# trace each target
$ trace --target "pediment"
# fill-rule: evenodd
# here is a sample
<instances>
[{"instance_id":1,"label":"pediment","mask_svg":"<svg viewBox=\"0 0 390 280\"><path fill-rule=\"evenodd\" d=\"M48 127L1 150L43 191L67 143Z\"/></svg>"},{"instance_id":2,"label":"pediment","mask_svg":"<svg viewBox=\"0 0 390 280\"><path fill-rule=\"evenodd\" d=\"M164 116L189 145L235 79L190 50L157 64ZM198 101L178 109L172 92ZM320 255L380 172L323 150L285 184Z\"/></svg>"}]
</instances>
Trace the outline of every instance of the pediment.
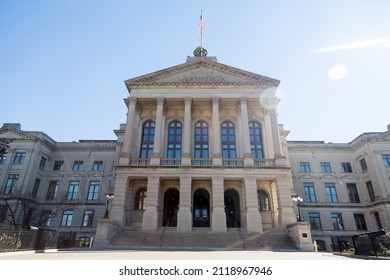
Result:
<instances>
[{"instance_id":1,"label":"pediment","mask_svg":"<svg viewBox=\"0 0 390 280\"><path fill-rule=\"evenodd\" d=\"M297 177L300 179L316 179L316 177L314 175L310 174L303 174Z\"/></svg>"},{"instance_id":2,"label":"pediment","mask_svg":"<svg viewBox=\"0 0 390 280\"><path fill-rule=\"evenodd\" d=\"M14 141L17 140L33 140L36 138L24 132L10 128L6 127L8 128L4 128L0 129L0 138Z\"/></svg>"},{"instance_id":3,"label":"pediment","mask_svg":"<svg viewBox=\"0 0 390 280\"><path fill-rule=\"evenodd\" d=\"M371 139L370 141L375 140L373 141L385 142L390 141L390 131L389 131L382 133L382 134Z\"/></svg>"},{"instance_id":4,"label":"pediment","mask_svg":"<svg viewBox=\"0 0 390 280\"><path fill-rule=\"evenodd\" d=\"M155 87L167 87L172 86L176 87L207 86L238 86L264 88L276 87L279 85L279 81L271 78L250 72L236 68L213 61L206 58L197 58L188 62L145 75L124 81L129 90L132 88Z\"/></svg>"},{"instance_id":5,"label":"pediment","mask_svg":"<svg viewBox=\"0 0 390 280\"><path fill-rule=\"evenodd\" d=\"M332 174L326 174L320 177L322 179L338 179L338 177Z\"/></svg>"}]
</instances>

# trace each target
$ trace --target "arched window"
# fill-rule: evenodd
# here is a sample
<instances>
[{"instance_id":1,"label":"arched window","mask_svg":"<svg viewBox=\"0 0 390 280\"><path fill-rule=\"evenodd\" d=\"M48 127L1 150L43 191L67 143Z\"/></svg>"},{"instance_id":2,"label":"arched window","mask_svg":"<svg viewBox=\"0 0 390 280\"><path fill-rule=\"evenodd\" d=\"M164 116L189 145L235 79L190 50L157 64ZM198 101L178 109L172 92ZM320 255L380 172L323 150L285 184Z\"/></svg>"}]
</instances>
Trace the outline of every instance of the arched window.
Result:
<instances>
[{"instance_id":1,"label":"arched window","mask_svg":"<svg viewBox=\"0 0 390 280\"><path fill-rule=\"evenodd\" d=\"M223 123L222 122L221 131L222 157L224 158L228 158L232 159L236 158L236 153L235 132L235 128L233 123L228 121Z\"/></svg>"},{"instance_id":2,"label":"arched window","mask_svg":"<svg viewBox=\"0 0 390 280\"><path fill-rule=\"evenodd\" d=\"M194 153L194 157L197 158L208 158L209 156L208 132L208 127L207 123L203 121L200 121L195 124L195 139L194 144L195 142Z\"/></svg>"},{"instance_id":3,"label":"arched window","mask_svg":"<svg viewBox=\"0 0 390 280\"><path fill-rule=\"evenodd\" d=\"M258 202L259 210L262 211L270 211L270 206L268 193L266 191L262 190L258 190L257 193Z\"/></svg>"},{"instance_id":4,"label":"arched window","mask_svg":"<svg viewBox=\"0 0 390 280\"><path fill-rule=\"evenodd\" d=\"M250 124L249 125L250 143L252 156L256 159L262 159L263 157L263 145L261 133L261 126L256 122L252 121L248 123Z\"/></svg>"},{"instance_id":5,"label":"arched window","mask_svg":"<svg viewBox=\"0 0 390 280\"><path fill-rule=\"evenodd\" d=\"M135 198L135 202L134 209L137 210L145 210L145 205L146 207L145 201L146 203L147 192L146 188L143 188L136 193Z\"/></svg>"},{"instance_id":6,"label":"arched window","mask_svg":"<svg viewBox=\"0 0 390 280\"><path fill-rule=\"evenodd\" d=\"M169 124L168 141L168 146L167 157L170 158L181 158L181 151L182 131L182 125L179 121L174 121Z\"/></svg>"},{"instance_id":7,"label":"arched window","mask_svg":"<svg viewBox=\"0 0 390 280\"><path fill-rule=\"evenodd\" d=\"M146 121L143 125L142 138L141 145L140 158L150 158L153 152L153 147L155 131L155 122L150 120Z\"/></svg>"}]
</instances>

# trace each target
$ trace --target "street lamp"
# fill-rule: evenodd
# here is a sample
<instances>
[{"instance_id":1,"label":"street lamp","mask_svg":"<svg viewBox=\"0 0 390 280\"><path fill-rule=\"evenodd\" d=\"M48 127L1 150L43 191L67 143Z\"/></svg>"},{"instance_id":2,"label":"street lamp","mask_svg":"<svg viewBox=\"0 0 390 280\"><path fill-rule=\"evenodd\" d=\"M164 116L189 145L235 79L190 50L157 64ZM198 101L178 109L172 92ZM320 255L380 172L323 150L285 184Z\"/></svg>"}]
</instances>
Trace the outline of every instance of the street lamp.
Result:
<instances>
[{"instance_id":1,"label":"street lamp","mask_svg":"<svg viewBox=\"0 0 390 280\"><path fill-rule=\"evenodd\" d=\"M105 194L106 202L106 208L104 218L107 219L109 218L109 212L108 208L109 204L113 199L114 198L114 194L110 193L106 193L108 194Z\"/></svg>"},{"instance_id":2,"label":"street lamp","mask_svg":"<svg viewBox=\"0 0 390 280\"><path fill-rule=\"evenodd\" d=\"M292 197L293 202L297 205L298 213L297 220L298 222L302 222L304 221L301 216L300 209L300 207L303 201L303 198L302 198L298 196L293 196L295 197Z\"/></svg>"}]
</instances>

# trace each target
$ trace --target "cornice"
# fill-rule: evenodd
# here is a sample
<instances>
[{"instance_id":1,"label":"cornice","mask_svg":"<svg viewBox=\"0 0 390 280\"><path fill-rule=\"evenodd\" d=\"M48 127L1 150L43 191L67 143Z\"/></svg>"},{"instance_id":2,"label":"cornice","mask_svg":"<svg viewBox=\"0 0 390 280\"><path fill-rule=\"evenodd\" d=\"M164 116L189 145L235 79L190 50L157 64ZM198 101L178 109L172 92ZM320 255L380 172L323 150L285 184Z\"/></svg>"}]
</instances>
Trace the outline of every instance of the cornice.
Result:
<instances>
[{"instance_id":1,"label":"cornice","mask_svg":"<svg viewBox=\"0 0 390 280\"><path fill-rule=\"evenodd\" d=\"M193 61L171 67L138 77L126 80L125 83L129 91L131 88L166 87L184 88L193 87L202 87L206 88L211 86L216 87L251 87L262 88L277 87L280 81L274 79L250 72L236 68L223 64L205 59L198 59ZM163 78L200 68L203 68L211 70L215 70L219 72L237 77L242 77L242 78L251 81L245 82L226 82L223 77L206 76L201 78L197 77L192 78L190 77L186 77L177 82L154 82Z\"/></svg>"}]
</instances>

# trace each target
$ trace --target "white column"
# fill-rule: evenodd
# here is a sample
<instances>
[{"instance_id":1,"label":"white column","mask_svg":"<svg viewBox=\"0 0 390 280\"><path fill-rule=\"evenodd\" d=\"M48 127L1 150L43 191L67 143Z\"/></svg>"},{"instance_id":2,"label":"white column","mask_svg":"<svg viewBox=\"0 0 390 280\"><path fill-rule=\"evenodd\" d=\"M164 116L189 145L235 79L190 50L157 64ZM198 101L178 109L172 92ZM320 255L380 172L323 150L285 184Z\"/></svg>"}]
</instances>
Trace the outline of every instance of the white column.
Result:
<instances>
[{"instance_id":1,"label":"white column","mask_svg":"<svg viewBox=\"0 0 390 280\"><path fill-rule=\"evenodd\" d=\"M212 180L212 218L211 222L212 226L212 231L215 232L227 232L226 218L224 200L224 178L222 177L213 177Z\"/></svg>"},{"instance_id":2,"label":"white column","mask_svg":"<svg viewBox=\"0 0 390 280\"><path fill-rule=\"evenodd\" d=\"M153 152L150 165L157 166L161 165L160 164L161 150L160 144L161 146L161 138L163 114L164 105L165 101L165 98L161 97L157 97L156 99L157 103L156 118L156 122L154 140L154 145Z\"/></svg>"},{"instance_id":3,"label":"white column","mask_svg":"<svg viewBox=\"0 0 390 280\"><path fill-rule=\"evenodd\" d=\"M276 179L276 191L278 203L279 217L279 224L282 228L286 228L287 225L291 224L296 223L296 215L294 209L295 205L293 203L291 196L291 190L293 187L291 178L291 174L287 175L280 175Z\"/></svg>"},{"instance_id":4,"label":"white column","mask_svg":"<svg viewBox=\"0 0 390 280\"><path fill-rule=\"evenodd\" d=\"M273 143L274 143L275 157L282 157L282 152L280 136L278 123L276 109L271 109L269 110L271 125L272 129Z\"/></svg>"},{"instance_id":5,"label":"white column","mask_svg":"<svg viewBox=\"0 0 390 280\"><path fill-rule=\"evenodd\" d=\"M191 194L192 178L190 177L180 177L180 202L178 216L177 231L184 232L188 232L192 231L192 222L191 199Z\"/></svg>"},{"instance_id":6,"label":"white column","mask_svg":"<svg viewBox=\"0 0 390 280\"><path fill-rule=\"evenodd\" d=\"M221 148L221 139L220 126L219 111L219 107L220 97L213 97L212 99L211 97L212 103L212 128L213 150L213 165L220 166L222 165Z\"/></svg>"},{"instance_id":7,"label":"white column","mask_svg":"<svg viewBox=\"0 0 390 280\"><path fill-rule=\"evenodd\" d=\"M137 98L135 97L128 97L126 100L126 104L128 105L128 109L126 127L122 153L119 160L119 165L129 165L130 159L131 138L133 133L133 128L135 111L137 102Z\"/></svg>"},{"instance_id":8,"label":"white column","mask_svg":"<svg viewBox=\"0 0 390 280\"><path fill-rule=\"evenodd\" d=\"M182 155L182 160L181 165L184 166L191 166L191 134L192 136L191 129L191 119L192 121L191 112L192 98L190 97L185 97L184 100L185 107L184 118L183 138L182 143L183 148Z\"/></svg>"},{"instance_id":9,"label":"white column","mask_svg":"<svg viewBox=\"0 0 390 280\"><path fill-rule=\"evenodd\" d=\"M112 203L110 212L109 217L111 222L122 227L126 226L126 207L128 203L129 199L128 194L128 175L118 172L115 185L114 198L111 203Z\"/></svg>"},{"instance_id":10,"label":"white column","mask_svg":"<svg viewBox=\"0 0 390 280\"><path fill-rule=\"evenodd\" d=\"M158 212L160 192L160 178L157 176L149 176L148 179L147 191L146 204L146 208L143 217L142 226L142 230L157 230L159 225L158 224L159 219L158 218Z\"/></svg>"},{"instance_id":11,"label":"white column","mask_svg":"<svg viewBox=\"0 0 390 280\"><path fill-rule=\"evenodd\" d=\"M241 115L243 132L243 136L242 136L244 147L244 156L243 154L244 160L244 165L247 166L253 166L254 164L253 158L251 153L250 142L248 112L247 105L248 101L248 97L242 97L238 100L240 101L241 108L240 106L241 111Z\"/></svg>"},{"instance_id":12,"label":"white column","mask_svg":"<svg viewBox=\"0 0 390 280\"><path fill-rule=\"evenodd\" d=\"M246 223L247 231L250 232L262 233L263 232L261 215L260 215L257 197L257 187L256 178L247 177L244 178L245 188L246 210Z\"/></svg>"}]
</instances>

